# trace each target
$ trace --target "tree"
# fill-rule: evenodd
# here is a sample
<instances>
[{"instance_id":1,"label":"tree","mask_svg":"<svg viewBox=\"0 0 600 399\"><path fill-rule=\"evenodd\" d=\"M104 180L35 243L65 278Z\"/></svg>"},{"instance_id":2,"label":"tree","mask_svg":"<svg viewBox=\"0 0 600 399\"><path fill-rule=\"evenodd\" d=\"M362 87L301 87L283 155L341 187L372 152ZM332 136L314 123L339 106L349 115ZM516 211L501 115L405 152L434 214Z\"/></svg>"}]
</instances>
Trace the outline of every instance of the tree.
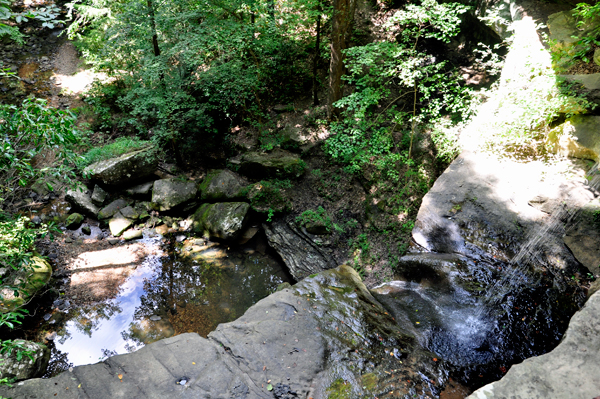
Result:
<instances>
[{"instance_id":1,"label":"tree","mask_svg":"<svg viewBox=\"0 0 600 399\"><path fill-rule=\"evenodd\" d=\"M333 104L342 98L341 82L344 69L343 56L343 52L347 47L347 41L354 17L356 6L356 0L333 0L333 20L331 38L331 55L329 81L329 88L327 108L328 118L331 119L334 113L334 108Z\"/></svg>"}]
</instances>

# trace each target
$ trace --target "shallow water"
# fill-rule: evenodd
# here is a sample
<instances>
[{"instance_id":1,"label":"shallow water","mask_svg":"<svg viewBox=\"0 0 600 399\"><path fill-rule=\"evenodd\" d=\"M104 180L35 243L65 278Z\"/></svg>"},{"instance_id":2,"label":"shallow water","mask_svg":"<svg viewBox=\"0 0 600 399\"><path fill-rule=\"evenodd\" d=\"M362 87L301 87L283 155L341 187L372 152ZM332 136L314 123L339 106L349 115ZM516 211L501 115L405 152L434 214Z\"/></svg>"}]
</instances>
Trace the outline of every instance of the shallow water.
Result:
<instances>
[{"instance_id":1,"label":"shallow water","mask_svg":"<svg viewBox=\"0 0 600 399\"><path fill-rule=\"evenodd\" d=\"M206 250L193 252L188 251L195 246L193 240L186 241L174 248L160 249L160 240L156 238L144 238L145 245L158 247L154 254L146 257L121 286L116 298L92 306L69 310L64 325L58 329L54 344L52 358L63 366L51 365L50 376L68 367L94 363L113 355L131 352L157 340L186 332L196 332L206 337L218 324L234 320L240 316L252 305L276 290L278 285L289 280L277 259L270 255L257 252L251 243L235 250L212 243L205 243Z\"/></svg>"}]
</instances>

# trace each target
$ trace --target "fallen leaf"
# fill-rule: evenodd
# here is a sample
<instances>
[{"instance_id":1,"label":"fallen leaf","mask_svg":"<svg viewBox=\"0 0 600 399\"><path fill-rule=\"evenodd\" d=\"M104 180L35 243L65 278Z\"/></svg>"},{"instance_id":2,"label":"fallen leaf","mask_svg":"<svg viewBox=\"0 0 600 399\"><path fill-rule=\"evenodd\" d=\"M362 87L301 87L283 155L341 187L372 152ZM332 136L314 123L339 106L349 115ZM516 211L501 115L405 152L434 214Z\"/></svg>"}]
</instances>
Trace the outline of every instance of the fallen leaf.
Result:
<instances>
[{"instance_id":1,"label":"fallen leaf","mask_svg":"<svg viewBox=\"0 0 600 399\"><path fill-rule=\"evenodd\" d=\"M118 374L118 377L121 381L123 379L123 375L122 374Z\"/></svg>"},{"instance_id":2,"label":"fallen leaf","mask_svg":"<svg viewBox=\"0 0 600 399\"><path fill-rule=\"evenodd\" d=\"M273 389L272 383L271 385L270 382L267 386L267 390L270 391L274 390Z\"/></svg>"}]
</instances>

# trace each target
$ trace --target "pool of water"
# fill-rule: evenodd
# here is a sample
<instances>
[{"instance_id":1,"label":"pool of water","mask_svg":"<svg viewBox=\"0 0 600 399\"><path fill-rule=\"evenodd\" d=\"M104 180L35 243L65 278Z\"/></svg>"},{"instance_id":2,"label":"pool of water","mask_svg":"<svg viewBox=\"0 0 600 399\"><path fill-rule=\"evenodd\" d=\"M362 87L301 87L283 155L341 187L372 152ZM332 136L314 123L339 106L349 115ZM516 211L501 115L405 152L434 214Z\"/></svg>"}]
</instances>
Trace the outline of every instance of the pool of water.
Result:
<instances>
[{"instance_id":1,"label":"pool of water","mask_svg":"<svg viewBox=\"0 0 600 399\"><path fill-rule=\"evenodd\" d=\"M192 238L169 246L162 245L160 237L151 238L147 237L141 241L148 247L155 247L121 285L117 296L107 301L84 307L70 308L56 330L52 347L52 361L61 363L50 366L48 376L53 375L69 367L94 363L113 355L131 352L160 339L187 332L196 332L205 337L221 323L232 321L240 316L252 305L276 290L277 286L290 280L277 258L271 254L257 251L257 240L252 241L241 247L233 248Z\"/></svg>"}]
</instances>

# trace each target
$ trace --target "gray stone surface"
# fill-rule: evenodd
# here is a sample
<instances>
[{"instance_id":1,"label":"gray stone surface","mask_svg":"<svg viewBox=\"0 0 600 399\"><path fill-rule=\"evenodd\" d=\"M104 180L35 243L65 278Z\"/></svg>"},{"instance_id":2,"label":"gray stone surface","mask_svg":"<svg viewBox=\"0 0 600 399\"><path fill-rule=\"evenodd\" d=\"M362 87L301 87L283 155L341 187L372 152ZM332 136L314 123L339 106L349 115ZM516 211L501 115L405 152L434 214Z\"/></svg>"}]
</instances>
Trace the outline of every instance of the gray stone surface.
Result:
<instances>
[{"instance_id":1,"label":"gray stone surface","mask_svg":"<svg viewBox=\"0 0 600 399\"><path fill-rule=\"evenodd\" d=\"M237 200L244 198L243 191L249 183L241 177L229 170L225 169L223 170L215 170L210 172L199 186L202 201L211 202L217 202Z\"/></svg>"},{"instance_id":2,"label":"gray stone surface","mask_svg":"<svg viewBox=\"0 0 600 399\"><path fill-rule=\"evenodd\" d=\"M574 87L582 93L586 95L586 99L592 102L600 105L600 73L594 73L596 74L576 75L560 75L567 81L572 83L576 83Z\"/></svg>"},{"instance_id":3,"label":"gray stone surface","mask_svg":"<svg viewBox=\"0 0 600 399\"><path fill-rule=\"evenodd\" d=\"M17 360L17 350L13 349L10 355L0 353L0 378L15 378L17 381L31 378L40 377L46 370L50 357L50 351L45 345L31 341L19 340L15 340L20 344L20 348L29 352L33 359L26 355L22 356L21 360Z\"/></svg>"},{"instance_id":4,"label":"gray stone surface","mask_svg":"<svg viewBox=\"0 0 600 399\"><path fill-rule=\"evenodd\" d=\"M264 153L252 152L244 154L241 158L239 172L244 175L257 179L278 177L282 178L287 177L295 178L301 176L304 172L304 165L299 156L290 152L282 150L277 150L270 153Z\"/></svg>"},{"instance_id":5,"label":"gray stone surface","mask_svg":"<svg viewBox=\"0 0 600 399\"><path fill-rule=\"evenodd\" d=\"M355 397L373 397L387 391L385 370L396 369L400 375L423 358L411 360L412 339L402 335L391 318L367 290L351 267L342 266L303 281L292 288L286 288L258 302L236 321L220 325L205 339L191 332L153 343L131 354L114 356L98 364L77 367L51 379L32 379L11 388L0 386L0 395L27 399L56 398L131 399L176 398L271 399L275 396L268 388L286 385L301 398L328 398L337 386L351 387ZM388 354L394 350L402 360ZM407 389L423 389L409 384ZM185 377L186 385L176 384Z\"/></svg>"},{"instance_id":6,"label":"gray stone surface","mask_svg":"<svg viewBox=\"0 0 600 399\"><path fill-rule=\"evenodd\" d=\"M135 196L149 196L151 193L154 183L154 181L149 182L143 183L127 189L126 192L128 195Z\"/></svg>"},{"instance_id":7,"label":"gray stone surface","mask_svg":"<svg viewBox=\"0 0 600 399\"><path fill-rule=\"evenodd\" d=\"M93 203L98 206L102 206L104 203L108 195L108 193L98 185L95 185L92 194L91 198Z\"/></svg>"},{"instance_id":8,"label":"gray stone surface","mask_svg":"<svg viewBox=\"0 0 600 399\"><path fill-rule=\"evenodd\" d=\"M110 219L109 223L109 227L111 234L115 237L119 237L126 230L133 225L133 221L125 217L119 212L114 215L114 217Z\"/></svg>"},{"instance_id":9,"label":"gray stone surface","mask_svg":"<svg viewBox=\"0 0 600 399\"><path fill-rule=\"evenodd\" d=\"M142 179L151 175L155 172L158 165L158 158L154 148L150 147L122 155L122 156L95 163L85 168L83 173L91 179L98 180L108 185L120 185L130 183Z\"/></svg>"},{"instance_id":10,"label":"gray stone surface","mask_svg":"<svg viewBox=\"0 0 600 399\"><path fill-rule=\"evenodd\" d=\"M564 338L557 348L550 352L541 356L531 358L518 365L514 365L501 380L485 386L470 395L468 399L546 399L550 398L573 399L592 399L600 396L600 355L600 317L600 293L595 293L588 301L583 309L572 318Z\"/></svg>"},{"instance_id":11,"label":"gray stone surface","mask_svg":"<svg viewBox=\"0 0 600 399\"><path fill-rule=\"evenodd\" d=\"M122 234L122 238L127 241L129 240L138 239L143 237L143 234L142 230L133 229L129 229Z\"/></svg>"},{"instance_id":12,"label":"gray stone surface","mask_svg":"<svg viewBox=\"0 0 600 399\"><path fill-rule=\"evenodd\" d=\"M98 217L100 220L109 218L113 217L116 213L125 208L129 205L129 201L125 199L118 199L113 201L105 207L101 209L98 213Z\"/></svg>"},{"instance_id":13,"label":"gray stone surface","mask_svg":"<svg viewBox=\"0 0 600 399\"><path fill-rule=\"evenodd\" d=\"M197 185L195 182L183 180L176 178L172 178L168 179L164 179L154 182L152 193L152 202L157 203L159 206L160 211L167 211L185 203L195 198L198 190Z\"/></svg>"},{"instance_id":14,"label":"gray stone surface","mask_svg":"<svg viewBox=\"0 0 600 399\"><path fill-rule=\"evenodd\" d=\"M89 192L85 186L80 186L76 189L72 189L68 190L65 196L66 201L72 204L75 209L84 213L89 216L95 217L98 215L99 209L92 201L91 196Z\"/></svg>"},{"instance_id":15,"label":"gray stone surface","mask_svg":"<svg viewBox=\"0 0 600 399\"><path fill-rule=\"evenodd\" d=\"M573 253L576 259L589 269L590 272L597 276L600 276L600 199L598 197L583 207L581 211L574 219L572 225L568 228L564 238L565 243Z\"/></svg>"},{"instance_id":16,"label":"gray stone surface","mask_svg":"<svg viewBox=\"0 0 600 399\"><path fill-rule=\"evenodd\" d=\"M279 254L288 268L289 272L296 280L300 280L312 274L335 267L331 256L324 252L322 248L314 242L311 237L301 231L294 222L293 220L284 219L275 221L270 224L264 224L263 227L267 236L269 243Z\"/></svg>"},{"instance_id":17,"label":"gray stone surface","mask_svg":"<svg viewBox=\"0 0 600 399\"><path fill-rule=\"evenodd\" d=\"M241 234L248 221L248 212L250 208L249 204L240 202L225 202L227 203L204 204L197 210L193 216L192 228L196 232L211 237L227 240L234 240Z\"/></svg>"},{"instance_id":18,"label":"gray stone surface","mask_svg":"<svg viewBox=\"0 0 600 399\"><path fill-rule=\"evenodd\" d=\"M600 131L598 127L600 126L600 116L579 115L575 115L556 128L552 129L548 136L548 142L553 152L557 153L563 156L568 156L583 159L588 159L596 162L600 160Z\"/></svg>"}]
</instances>

